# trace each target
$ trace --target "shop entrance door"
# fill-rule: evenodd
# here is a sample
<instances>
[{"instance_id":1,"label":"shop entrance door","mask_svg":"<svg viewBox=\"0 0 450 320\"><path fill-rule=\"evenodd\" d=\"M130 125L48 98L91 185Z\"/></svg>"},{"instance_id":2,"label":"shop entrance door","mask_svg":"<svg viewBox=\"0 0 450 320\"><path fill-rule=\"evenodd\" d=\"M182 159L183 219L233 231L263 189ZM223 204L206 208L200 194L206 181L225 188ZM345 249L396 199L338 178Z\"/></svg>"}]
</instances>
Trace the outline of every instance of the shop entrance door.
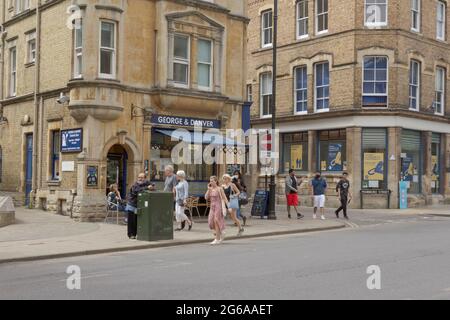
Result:
<instances>
[{"instance_id":1,"label":"shop entrance door","mask_svg":"<svg viewBox=\"0 0 450 320\"><path fill-rule=\"evenodd\" d=\"M122 199L125 199L127 192L127 166L128 156L125 150L122 146L118 145L112 147L107 157L107 192L109 192L109 188L111 184L117 184L119 191L121 195Z\"/></svg>"}]
</instances>

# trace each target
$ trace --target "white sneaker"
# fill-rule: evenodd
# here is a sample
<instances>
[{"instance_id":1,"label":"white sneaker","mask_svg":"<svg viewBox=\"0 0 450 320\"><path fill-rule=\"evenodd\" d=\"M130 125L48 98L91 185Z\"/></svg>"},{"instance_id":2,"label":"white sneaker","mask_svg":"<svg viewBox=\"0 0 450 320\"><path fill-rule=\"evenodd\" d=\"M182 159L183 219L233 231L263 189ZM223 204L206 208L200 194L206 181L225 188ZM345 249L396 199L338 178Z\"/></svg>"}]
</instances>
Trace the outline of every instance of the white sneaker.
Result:
<instances>
[{"instance_id":1,"label":"white sneaker","mask_svg":"<svg viewBox=\"0 0 450 320\"><path fill-rule=\"evenodd\" d=\"M313 216L314 221L316 218L317 220L317 215L315 213Z\"/></svg>"},{"instance_id":2,"label":"white sneaker","mask_svg":"<svg viewBox=\"0 0 450 320\"><path fill-rule=\"evenodd\" d=\"M322 220L326 220L325 216L322 215L321 218Z\"/></svg>"},{"instance_id":3,"label":"white sneaker","mask_svg":"<svg viewBox=\"0 0 450 320\"><path fill-rule=\"evenodd\" d=\"M209 244L213 246L219 244L219 241L215 239L214 241Z\"/></svg>"}]
</instances>

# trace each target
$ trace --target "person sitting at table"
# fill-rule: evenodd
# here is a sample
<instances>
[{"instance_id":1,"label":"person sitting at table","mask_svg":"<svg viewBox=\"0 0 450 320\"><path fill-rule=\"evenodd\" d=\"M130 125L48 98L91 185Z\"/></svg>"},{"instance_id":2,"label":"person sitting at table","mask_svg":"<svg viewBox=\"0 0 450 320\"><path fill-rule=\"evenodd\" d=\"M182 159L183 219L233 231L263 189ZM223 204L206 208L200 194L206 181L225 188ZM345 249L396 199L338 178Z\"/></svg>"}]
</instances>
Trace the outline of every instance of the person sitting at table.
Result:
<instances>
[{"instance_id":1,"label":"person sitting at table","mask_svg":"<svg viewBox=\"0 0 450 320\"><path fill-rule=\"evenodd\" d=\"M119 192L117 184L114 184L110 185L110 191L108 194L108 209L112 211L116 211L116 210L121 212L125 211L125 206L123 205L123 201ZM127 216L125 216L125 223L127 223Z\"/></svg>"}]
</instances>

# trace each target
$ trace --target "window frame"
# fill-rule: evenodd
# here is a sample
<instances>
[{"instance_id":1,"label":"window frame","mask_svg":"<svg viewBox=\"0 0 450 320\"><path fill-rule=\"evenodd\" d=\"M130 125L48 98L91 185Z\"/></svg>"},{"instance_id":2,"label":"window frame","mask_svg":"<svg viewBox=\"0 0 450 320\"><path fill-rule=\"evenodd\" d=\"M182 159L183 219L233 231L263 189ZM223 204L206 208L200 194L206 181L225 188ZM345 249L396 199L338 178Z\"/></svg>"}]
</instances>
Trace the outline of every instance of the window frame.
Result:
<instances>
[{"instance_id":1,"label":"window frame","mask_svg":"<svg viewBox=\"0 0 450 320\"><path fill-rule=\"evenodd\" d=\"M171 53L170 53L172 61L171 60L172 75L171 73L172 83L173 86L179 88L189 88L191 83L190 79L191 73L191 60L190 62L191 54L191 36L187 34L179 33L173 33L171 41L172 41L171 46ZM175 37L181 37L187 39L187 58L177 57L175 55ZM186 77L187 83L183 83L181 82L175 81L175 67L174 69L175 64L187 65L186 73L187 71Z\"/></svg>"},{"instance_id":2,"label":"window frame","mask_svg":"<svg viewBox=\"0 0 450 320\"><path fill-rule=\"evenodd\" d=\"M37 44L36 38L36 34L37 33L33 32L27 35L27 56L26 63L28 64L32 64L36 62ZM34 45L34 50L32 47L33 43ZM34 54L34 58L33 56Z\"/></svg>"},{"instance_id":3,"label":"window frame","mask_svg":"<svg viewBox=\"0 0 450 320\"><path fill-rule=\"evenodd\" d=\"M99 41L99 77L103 79L116 79L117 73L117 42L118 44L117 37L117 33L118 27L117 29L118 22L111 20L105 20L101 19L100 22L100 27L99 34L100 32ZM102 47L102 27L103 23L113 25L113 33L114 33L112 38L114 42L112 48L108 47ZM111 60L112 58L111 64L111 68L112 74L106 74L101 72L102 52L104 51L112 53Z\"/></svg>"},{"instance_id":4,"label":"window frame","mask_svg":"<svg viewBox=\"0 0 450 320\"><path fill-rule=\"evenodd\" d=\"M198 85L198 89L204 91L213 91L214 83L213 73L214 61L214 41L211 39L204 38L200 38L196 41L206 41L210 43L210 51L211 61L209 62L203 62L199 60L199 47L197 44L197 83L199 83L198 79L199 71L198 73L199 67L199 65L209 65L209 77L210 83L209 87L202 86ZM189 48L188 46L188 50L189 52Z\"/></svg>"},{"instance_id":5,"label":"window frame","mask_svg":"<svg viewBox=\"0 0 450 320\"><path fill-rule=\"evenodd\" d=\"M273 94L273 76L272 72L265 72L260 74L260 92L259 96L260 100L260 117L263 118L268 118L272 117L271 107ZM263 94L263 79L265 76L269 76L269 78L271 81L269 88L270 88L270 93ZM266 97L269 96L269 102L268 109L269 113L268 114L264 114L264 97Z\"/></svg>"},{"instance_id":6,"label":"window frame","mask_svg":"<svg viewBox=\"0 0 450 320\"><path fill-rule=\"evenodd\" d=\"M79 29L75 28L74 31L74 55L73 68L74 66L73 72L73 76L78 79L83 77L83 56L84 40L83 19L80 19L80 27ZM81 47L77 46L78 41L77 41L79 36L81 36ZM81 64L80 65L79 59L81 60Z\"/></svg>"},{"instance_id":7,"label":"window frame","mask_svg":"<svg viewBox=\"0 0 450 320\"><path fill-rule=\"evenodd\" d=\"M445 112L446 103L445 98L446 100L446 80L447 72L446 68L439 66L437 68L436 66L435 79L435 98L434 102L435 114L440 116L444 116ZM438 78L439 72L442 72L442 81L443 81L442 85L442 89L438 89ZM440 106L441 104L441 112L438 112L437 107L437 99L438 94L442 95Z\"/></svg>"},{"instance_id":8,"label":"window frame","mask_svg":"<svg viewBox=\"0 0 450 320\"><path fill-rule=\"evenodd\" d=\"M273 46L273 29L274 25L273 20L273 12L272 8L267 10L261 12L261 48L269 48ZM268 20L272 22L271 23L269 27L265 27L265 15L270 13L271 19ZM265 31L269 29L271 40L270 38L270 43L265 43Z\"/></svg>"},{"instance_id":9,"label":"window frame","mask_svg":"<svg viewBox=\"0 0 450 320\"><path fill-rule=\"evenodd\" d=\"M443 1L439 1L437 2L436 19L436 39L439 41L446 41L446 21L447 23L446 14L446 5ZM439 18L439 9L442 8L443 10L443 15L442 13L443 19L443 21L440 21ZM442 25L442 37L439 36L439 29L441 23Z\"/></svg>"},{"instance_id":10,"label":"window frame","mask_svg":"<svg viewBox=\"0 0 450 320\"><path fill-rule=\"evenodd\" d=\"M389 11L389 1L387 0L376 0L379 1L385 1L385 12L386 20L383 22L367 22L368 18L367 13L368 15L368 11L367 9L369 5L379 5L378 3L374 4L369 4L368 5L367 0L364 0L364 26L366 27L373 28L380 27L384 27L388 26L389 20L389 15L388 17Z\"/></svg>"},{"instance_id":11,"label":"window frame","mask_svg":"<svg viewBox=\"0 0 450 320\"><path fill-rule=\"evenodd\" d=\"M305 39L309 38L309 16L308 12L309 6L309 0L298 0L296 3L296 39L299 40ZM304 17L300 18L300 6L303 2L306 7L306 16ZM301 35L300 32L300 24L302 23L306 23L305 30L306 30L306 34Z\"/></svg>"},{"instance_id":12,"label":"window frame","mask_svg":"<svg viewBox=\"0 0 450 320\"><path fill-rule=\"evenodd\" d=\"M422 17L421 18L422 11L421 13L422 1L420 0L411 0L411 31L418 33L422 32L421 31L421 23ZM415 1L417 1L417 8L414 7ZM414 27L414 24L417 23L417 28Z\"/></svg>"},{"instance_id":13,"label":"window frame","mask_svg":"<svg viewBox=\"0 0 450 320\"><path fill-rule=\"evenodd\" d=\"M253 102L253 88L252 84L247 84L246 87L246 96L247 102Z\"/></svg>"},{"instance_id":14,"label":"window frame","mask_svg":"<svg viewBox=\"0 0 450 320\"><path fill-rule=\"evenodd\" d=\"M299 65L301 66L296 66L294 69L294 115L304 115L308 114L308 78L307 65ZM300 68L305 70L306 78L306 87L298 88L297 85L297 76L298 76L297 72ZM304 103L306 103L306 110L298 111L298 105L299 101L298 100L298 96L299 92L304 92L302 91L306 91L306 100L302 100L299 102Z\"/></svg>"},{"instance_id":15,"label":"window frame","mask_svg":"<svg viewBox=\"0 0 450 320\"><path fill-rule=\"evenodd\" d=\"M328 0L317 0L315 3L315 22L316 20L315 27L316 35L318 35L327 34L329 31L329 4ZM327 20L326 29L319 31L319 23L321 16L326 16L326 22ZM326 11L319 13L319 1L322 1L323 5L325 2L327 5L327 11Z\"/></svg>"},{"instance_id":16,"label":"window frame","mask_svg":"<svg viewBox=\"0 0 450 320\"><path fill-rule=\"evenodd\" d=\"M9 96L12 97L16 97L17 95L17 46L14 46L9 49ZM14 64L13 61L13 56L14 58Z\"/></svg>"},{"instance_id":17,"label":"window frame","mask_svg":"<svg viewBox=\"0 0 450 320\"><path fill-rule=\"evenodd\" d=\"M330 110L330 90L331 86L330 69L330 62L328 61L322 61L324 62L319 62L314 64L314 112L316 113L329 112ZM317 83L318 76L317 67L320 65L325 65L327 64L328 66L328 84L326 85L322 85L318 86ZM318 97L317 90L321 88L326 88L324 87L328 87L328 95L329 96L320 98L320 100L328 100L328 108L318 109L317 107L317 103L319 99Z\"/></svg>"},{"instance_id":18,"label":"window frame","mask_svg":"<svg viewBox=\"0 0 450 320\"><path fill-rule=\"evenodd\" d=\"M363 66L362 79L362 96L361 94L362 100L361 102L362 108L377 109L385 109L389 107L389 58L388 56L378 55L368 55L363 57ZM365 63L365 59L367 58L385 58L386 60L386 95L385 93L386 99L386 106L377 106L365 105L364 102L364 97L367 96L372 96L374 97L383 95L375 93L371 94L365 94L364 89L365 79L365 69L366 71ZM375 79L370 82L377 83L376 79ZM376 73L376 66L374 70ZM380 82L382 81L377 81Z\"/></svg>"},{"instance_id":19,"label":"window frame","mask_svg":"<svg viewBox=\"0 0 450 320\"><path fill-rule=\"evenodd\" d=\"M409 82L409 110L414 111L420 111L421 93L421 62L417 60L411 59L410 63ZM413 72L414 72L413 65L417 65L417 84L412 83ZM412 87L415 87L417 91L417 96L415 97L412 96ZM412 108L412 100L415 99L417 104L416 108Z\"/></svg>"}]
</instances>

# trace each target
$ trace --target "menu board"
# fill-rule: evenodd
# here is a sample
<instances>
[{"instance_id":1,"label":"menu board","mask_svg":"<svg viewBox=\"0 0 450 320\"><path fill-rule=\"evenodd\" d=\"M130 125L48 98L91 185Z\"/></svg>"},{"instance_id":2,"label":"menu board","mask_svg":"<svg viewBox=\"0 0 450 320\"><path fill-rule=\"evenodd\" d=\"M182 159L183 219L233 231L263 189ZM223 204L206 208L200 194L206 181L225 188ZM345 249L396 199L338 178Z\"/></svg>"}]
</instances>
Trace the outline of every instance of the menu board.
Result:
<instances>
[{"instance_id":1,"label":"menu board","mask_svg":"<svg viewBox=\"0 0 450 320\"><path fill-rule=\"evenodd\" d=\"M262 219L264 216L268 216L268 210L269 196L269 192L264 190L257 190L255 194L251 215L254 216L260 216Z\"/></svg>"}]
</instances>

